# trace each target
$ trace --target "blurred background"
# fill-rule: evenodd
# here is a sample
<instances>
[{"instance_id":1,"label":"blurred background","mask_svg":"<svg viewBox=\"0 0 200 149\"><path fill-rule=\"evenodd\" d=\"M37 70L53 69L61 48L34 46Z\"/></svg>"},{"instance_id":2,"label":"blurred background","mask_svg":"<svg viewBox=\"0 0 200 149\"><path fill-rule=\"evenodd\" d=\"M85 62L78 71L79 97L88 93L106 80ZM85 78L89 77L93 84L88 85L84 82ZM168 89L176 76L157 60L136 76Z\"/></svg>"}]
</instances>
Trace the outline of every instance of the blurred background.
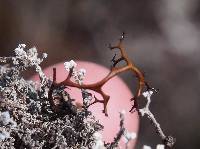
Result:
<instances>
[{"instance_id":1,"label":"blurred background","mask_svg":"<svg viewBox=\"0 0 200 149\"><path fill-rule=\"evenodd\" d=\"M44 52L48 53L48 58L42 67L45 67L63 61L74 59L90 61L109 67L110 67L112 58L115 52L111 51L107 48L109 43L116 43L122 32L125 32L127 37L124 43L130 58L132 59L139 68L145 72L146 78L152 86L159 89L159 94L154 95L153 100L151 105L151 109L160 123L166 134L170 134L177 138L176 149L200 149L200 118L199 114L200 110L200 71L199 67L200 63L200 0L133 0L101 0L97 1L91 0L45 0L41 1L37 0L14 0L0 0L0 56L10 56L19 43L25 43L29 47L36 46L40 52ZM142 118L140 126L138 141L136 149L141 149L144 144L149 145L155 148L156 144L160 143L160 139L155 133L154 129L146 118ZM121 77L126 81L130 88L135 88L135 79L129 74L123 74Z\"/></svg>"}]
</instances>

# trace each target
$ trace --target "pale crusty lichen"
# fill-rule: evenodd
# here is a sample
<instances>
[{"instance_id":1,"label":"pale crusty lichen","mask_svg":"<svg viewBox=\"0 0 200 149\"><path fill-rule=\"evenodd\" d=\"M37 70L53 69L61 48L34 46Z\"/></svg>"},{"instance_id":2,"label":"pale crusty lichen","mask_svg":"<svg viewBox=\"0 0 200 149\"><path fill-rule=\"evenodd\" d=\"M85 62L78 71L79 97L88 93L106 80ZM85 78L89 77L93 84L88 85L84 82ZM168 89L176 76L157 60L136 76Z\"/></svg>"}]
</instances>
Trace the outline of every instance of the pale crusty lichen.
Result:
<instances>
[{"instance_id":1,"label":"pale crusty lichen","mask_svg":"<svg viewBox=\"0 0 200 149\"><path fill-rule=\"evenodd\" d=\"M44 53L41 59L38 55L36 47L26 50L24 44L20 44L15 50L15 55L11 57L0 57L0 63L2 64L0 67L0 137L0 144L1 148L17 149L21 148L34 149L83 149L98 148L99 141L104 148L114 148L118 147L118 143L125 130L123 125L124 117L121 120L121 128L117 137L112 143L106 143L98 138L96 134L100 134L99 131L103 129L103 126L99 123L88 109L88 106L93 96L84 89L81 89L83 101L83 105L82 108L75 106L69 94L62 86L54 89L52 96L60 99L56 106L60 108L58 112L53 111L48 98L48 93L52 82L43 72L40 64L48 55ZM21 73L31 67L33 67L40 77L40 83L25 80ZM75 81L80 84L84 78L86 71L81 69L73 73ZM71 63L65 63L65 67Z\"/></svg>"}]
</instances>

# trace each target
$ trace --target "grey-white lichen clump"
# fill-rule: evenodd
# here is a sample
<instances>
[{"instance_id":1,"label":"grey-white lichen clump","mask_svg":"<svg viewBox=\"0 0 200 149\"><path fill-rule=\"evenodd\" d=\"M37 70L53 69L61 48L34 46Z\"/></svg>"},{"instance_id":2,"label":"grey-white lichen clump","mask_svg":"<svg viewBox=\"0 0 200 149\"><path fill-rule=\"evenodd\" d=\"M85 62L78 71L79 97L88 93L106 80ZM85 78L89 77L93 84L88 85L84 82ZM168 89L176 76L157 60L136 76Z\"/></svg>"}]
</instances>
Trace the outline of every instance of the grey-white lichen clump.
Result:
<instances>
[{"instance_id":1,"label":"grey-white lichen clump","mask_svg":"<svg viewBox=\"0 0 200 149\"><path fill-rule=\"evenodd\" d=\"M83 106L80 108L74 105L73 100L68 93L62 86L57 88L53 92L53 96L60 99L61 105L58 102L59 112L53 112L50 101L48 99L48 94L52 81L44 74L40 65L47 56L45 52L40 59L36 47L26 49L26 44L20 44L14 51L16 55L9 57L0 57L0 136L0 145L2 149L81 149L99 149L108 148L112 149L118 147L118 143L122 136L124 136L127 144L132 139L133 139L137 136L133 133L129 133L124 127L124 112L120 113L120 129L112 143L105 143L102 139L100 131L103 130L103 127L87 108L90 103L92 98L90 93L86 89L81 89L83 101ZM65 68L69 71L73 69L73 73L72 73L74 80L81 85L86 73L85 69L75 70L76 65L75 61L65 62ZM30 68L34 68L39 75L40 79L40 83L26 80L23 77L22 72Z\"/></svg>"}]
</instances>

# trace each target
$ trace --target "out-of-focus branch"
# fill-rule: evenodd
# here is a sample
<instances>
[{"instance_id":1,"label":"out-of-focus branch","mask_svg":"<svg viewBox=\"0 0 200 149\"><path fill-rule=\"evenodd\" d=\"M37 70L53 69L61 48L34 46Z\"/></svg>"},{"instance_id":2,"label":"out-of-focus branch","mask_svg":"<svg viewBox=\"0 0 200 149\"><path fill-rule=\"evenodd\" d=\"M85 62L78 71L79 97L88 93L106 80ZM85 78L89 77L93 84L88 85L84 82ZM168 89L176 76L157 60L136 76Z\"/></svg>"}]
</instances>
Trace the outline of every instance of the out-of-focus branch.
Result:
<instances>
[{"instance_id":1,"label":"out-of-focus branch","mask_svg":"<svg viewBox=\"0 0 200 149\"><path fill-rule=\"evenodd\" d=\"M129 132L125 127L125 112L126 114L125 110L122 110L120 113L120 128L113 141L114 142L108 143L110 144L106 147L109 149L113 149L117 147L122 137L124 137L125 146L127 146L124 148L128 149L128 146L130 141L135 139L137 136L135 132Z\"/></svg>"},{"instance_id":2,"label":"out-of-focus branch","mask_svg":"<svg viewBox=\"0 0 200 149\"><path fill-rule=\"evenodd\" d=\"M176 139L171 136L166 136L163 131L156 119L152 113L149 108L151 101L151 97L153 93L153 91L151 90L149 90L145 92L144 91L143 95L147 100L147 102L144 108L140 109L139 108L139 112L141 115L142 116L146 115L148 119L149 119L156 130L156 132L160 137L162 140L162 141L166 147L171 148L172 148L175 143Z\"/></svg>"},{"instance_id":3,"label":"out-of-focus branch","mask_svg":"<svg viewBox=\"0 0 200 149\"><path fill-rule=\"evenodd\" d=\"M124 112L122 112L124 111L120 112L120 129L117 134L116 137L115 137L113 142L109 144L111 145L107 148L109 149L112 149L117 147L120 140L122 136L123 136L126 129L125 130L124 122L125 118L124 117Z\"/></svg>"}]
</instances>

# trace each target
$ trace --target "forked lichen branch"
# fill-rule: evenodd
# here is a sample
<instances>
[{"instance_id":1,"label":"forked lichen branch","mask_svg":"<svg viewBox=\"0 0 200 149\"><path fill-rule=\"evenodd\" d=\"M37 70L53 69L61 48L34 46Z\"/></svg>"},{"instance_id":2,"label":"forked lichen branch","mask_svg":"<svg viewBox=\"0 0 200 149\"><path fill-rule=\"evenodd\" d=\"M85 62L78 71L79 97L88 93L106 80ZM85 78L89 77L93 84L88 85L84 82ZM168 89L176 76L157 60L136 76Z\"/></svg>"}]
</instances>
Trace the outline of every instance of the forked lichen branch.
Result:
<instances>
[{"instance_id":1,"label":"forked lichen branch","mask_svg":"<svg viewBox=\"0 0 200 149\"><path fill-rule=\"evenodd\" d=\"M124 33L123 33L117 45L115 46L111 46L110 44L109 48L112 50L117 49L120 51L121 57L118 59L116 61L114 56L112 60L113 61L113 65L108 75L101 80L95 83L89 84L79 84L75 82L72 81L71 78L73 70L70 71L67 77L64 81L60 82L57 82L56 79L56 68L53 69L53 82L49 92L49 99L51 104L54 109L56 108L53 101L54 100L52 94L54 89L61 86L68 87L75 87L81 89L86 89L94 91L98 93L102 96L103 99L101 100L96 98L95 96L94 100L95 99L89 106L96 103L102 103L104 107L103 112L106 116L108 115L107 110L107 104L110 98L110 96L103 91L102 88L110 79L123 72L130 71L137 77L138 81L137 88L136 92L134 96L135 97L130 100L134 100L134 104L130 111L137 110L137 101L136 101L141 94L142 90L143 90L144 86L148 87L148 85L145 80L143 74L137 66L129 59L125 49L123 45L124 35ZM117 67L117 64L122 61L125 61L126 65L122 66Z\"/></svg>"}]
</instances>

